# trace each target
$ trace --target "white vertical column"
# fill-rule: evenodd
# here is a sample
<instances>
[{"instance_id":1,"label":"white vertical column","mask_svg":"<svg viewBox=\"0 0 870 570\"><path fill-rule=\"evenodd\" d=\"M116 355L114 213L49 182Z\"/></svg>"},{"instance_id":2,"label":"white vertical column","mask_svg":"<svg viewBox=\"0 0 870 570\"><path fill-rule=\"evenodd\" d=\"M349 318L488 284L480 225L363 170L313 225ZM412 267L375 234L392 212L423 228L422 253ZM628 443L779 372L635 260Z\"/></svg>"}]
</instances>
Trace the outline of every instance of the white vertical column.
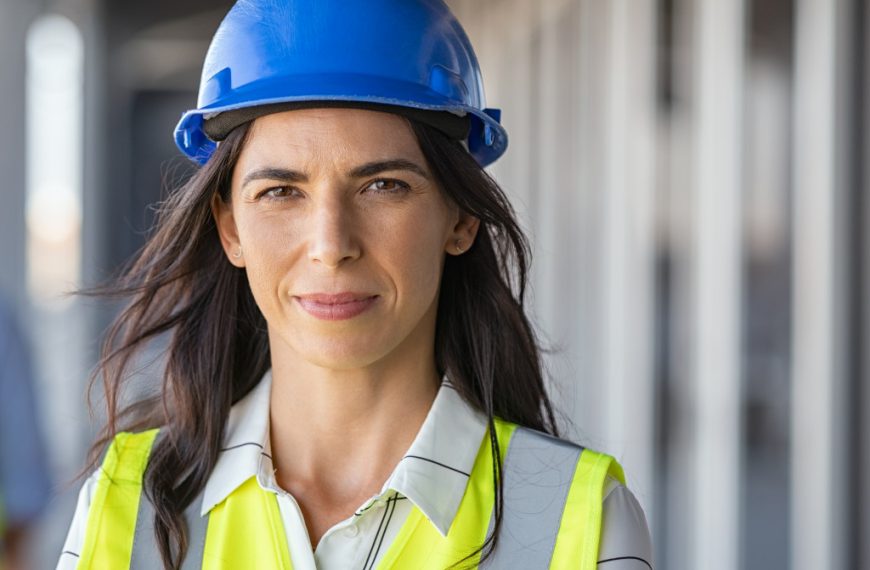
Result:
<instances>
[{"instance_id":1,"label":"white vertical column","mask_svg":"<svg viewBox=\"0 0 870 570\"><path fill-rule=\"evenodd\" d=\"M695 537L685 537L693 547L691 567L712 570L738 570L740 559L739 545L741 356L740 349L741 278L741 209L742 163L741 159L744 38L744 9L742 1L700 0L694 4L694 118L694 212L692 276L694 300L692 370L696 388L694 412L694 490L693 494Z\"/></svg>"},{"instance_id":2,"label":"white vertical column","mask_svg":"<svg viewBox=\"0 0 870 570\"><path fill-rule=\"evenodd\" d=\"M559 256L561 237L560 219L562 193L558 184L559 178L558 169L565 166L557 162L558 148L566 134L560 120L559 98L560 78L562 71L559 67L558 38L555 30L558 12L553 7L558 0L542 1L538 7L541 30L539 59L535 62L539 75L539 100L532 103L538 106L538 161L535 180L536 206L535 235L536 239L535 304L542 320L541 324L550 335L559 334L553 328L562 315L564 302L559 298L564 292L560 286L559 271L563 268Z\"/></svg>"},{"instance_id":3,"label":"white vertical column","mask_svg":"<svg viewBox=\"0 0 870 570\"><path fill-rule=\"evenodd\" d=\"M655 173L653 155L655 120L655 2L648 0L611 0L609 4L608 33L603 74L606 81L605 169L603 183L598 190L602 195L604 222L602 288L605 312L601 324L604 334L603 385L606 414L604 419L607 450L621 459L630 479L630 486L645 508L648 520L653 521L654 420L655 414L653 345L653 308L655 239L653 225L654 213Z\"/></svg>"},{"instance_id":4,"label":"white vertical column","mask_svg":"<svg viewBox=\"0 0 870 570\"><path fill-rule=\"evenodd\" d=\"M28 285L32 306L33 347L43 402L45 431L57 435L48 441L53 459L62 467L77 465L81 453L78 427L82 425L82 410L69 404L82 402L83 387L87 376L87 350L83 307L73 298L61 298L62 292L81 285L82 258L84 86L84 37L76 24L63 15L43 15L30 26L27 42L27 173Z\"/></svg>"},{"instance_id":5,"label":"white vertical column","mask_svg":"<svg viewBox=\"0 0 870 570\"><path fill-rule=\"evenodd\" d=\"M838 13L845 5L844 0L799 0L796 5L794 109L793 292L791 475L792 486L791 551L792 569L845 568L846 519L842 492L846 455L843 424L844 400L843 340L840 318L841 279L838 255L838 235L843 221L840 209L841 181L838 177L837 129L838 43L845 30L837 25Z\"/></svg>"},{"instance_id":6,"label":"white vertical column","mask_svg":"<svg viewBox=\"0 0 870 570\"><path fill-rule=\"evenodd\" d=\"M575 0L575 6L568 13L575 22L572 27L577 35L574 45L576 50L574 81L564 83L571 92L569 120L562 127L575 137L575 155L566 160L563 166L570 175L572 184L566 188L572 207L573 252L569 258L575 273L573 294L579 299L574 314L572 355L577 366L571 399L577 432L571 434L586 445L605 451L611 451L607 436L605 380L603 372L605 338L603 327L606 312L603 291L605 225L603 185L607 166L606 129L607 120L605 114L608 86L606 81L609 64L604 56L607 51L608 31L606 25L610 9L607 2L596 0Z\"/></svg>"},{"instance_id":7,"label":"white vertical column","mask_svg":"<svg viewBox=\"0 0 870 570\"><path fill-rule=\"evenodd\" d=\"M83 39L79 30L69 19L58 15L47 15L37 20L30 29L27 42L27 179L28 287L32 301L43 307L55 309L68 306L72 300L60 298L61 293L80 284L81 266L83 119ZM52 167L45 168L49 156Z\"/></svg>"},{"instance_id":8,"label":"white vertical column","mask_svg":"<svg viewBox=\"0 0 870 570\"><path fill-rule=\"evenodd\" d=\"M504 9L504 27L500 29L500 59L496 77L491 69L483 68L484 78L487 83L497 85L494 90L487 88L488 105L501 108L503 112L503 122L509 130L509 147L505 156L494 165L491 169L508 194L525 229L531 226L531 206L535 193L530 183L534 123L532 119L533 107L536 103L532 98L532 82L533 56L531 40L538 19L534 5L526 0L509 0Z\"/></svg>"}]
</instances>

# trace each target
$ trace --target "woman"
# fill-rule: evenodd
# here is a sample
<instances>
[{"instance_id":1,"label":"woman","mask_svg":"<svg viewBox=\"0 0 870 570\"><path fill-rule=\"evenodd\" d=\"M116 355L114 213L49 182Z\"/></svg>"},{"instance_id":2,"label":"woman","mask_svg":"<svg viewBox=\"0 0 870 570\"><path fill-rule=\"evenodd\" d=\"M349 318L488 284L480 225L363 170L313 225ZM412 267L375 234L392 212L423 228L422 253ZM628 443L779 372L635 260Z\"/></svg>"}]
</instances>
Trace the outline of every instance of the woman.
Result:
<instances>
[{"instance_id":1,"label":"woman","mask_svg":"<svg viewBox=\"0 0 870 570\"><path fill-rule=\"evenodd\" d=\"M175 134L180 148L203 167L162 206L154 235L110 292L132 298L109 333L100 366L108 395L109 423L92 456L110 443L100 469L85 483L59 568L579 568L650 569L649 537L644 518L613 458L559 440L542 376L539 349L523 309L528 245L500 188L482 169L505 151L507 139L497 111L484 108L479 68L464 32L441 0L248 0L237 3L219 28L205 62L198 109L184 115ZM162 391L154 397L119 410L121 386L130 360L150 339L171 332Z\"/></svg>"}]
</instances>

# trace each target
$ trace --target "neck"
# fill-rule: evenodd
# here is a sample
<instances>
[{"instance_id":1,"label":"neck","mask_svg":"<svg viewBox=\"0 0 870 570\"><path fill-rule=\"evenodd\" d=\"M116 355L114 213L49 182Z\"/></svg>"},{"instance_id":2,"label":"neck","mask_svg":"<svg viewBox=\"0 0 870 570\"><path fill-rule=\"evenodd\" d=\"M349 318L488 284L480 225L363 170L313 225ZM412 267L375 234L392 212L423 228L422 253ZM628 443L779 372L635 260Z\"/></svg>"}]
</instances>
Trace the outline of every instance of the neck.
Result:
<instances>
[{"instance_id":1,"label":"neck","mask_svg":"<svg viewBox=\"0 0 870 570\"><path fill-rule=\"evenodd\" d=\"M410 350L399 356L392 356L362 369L346 370L326 369L292 357L282 350L272 350L272 391L270 401L270 430L273 458L279 484L295 495L315 492L347 501L363 500L377 492L412 442L425 418L437 392L440 381L434 362L434 353L430 342L428 350Z\"/></svg>"}]
</instances>

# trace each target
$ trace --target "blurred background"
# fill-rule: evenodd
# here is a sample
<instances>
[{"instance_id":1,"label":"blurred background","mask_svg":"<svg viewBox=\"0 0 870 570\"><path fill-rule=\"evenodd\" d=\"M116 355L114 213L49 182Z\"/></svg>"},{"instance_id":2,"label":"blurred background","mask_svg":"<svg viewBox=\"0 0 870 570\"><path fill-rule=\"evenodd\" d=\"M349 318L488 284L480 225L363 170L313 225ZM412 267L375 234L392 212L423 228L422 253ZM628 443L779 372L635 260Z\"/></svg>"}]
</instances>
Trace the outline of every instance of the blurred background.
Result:
<instances>
[{"instance_id":1,"label":"blurred background","mask_svg":"<svg viewBox=\"0 0 870 570\"><path fill-rule=\"evenodd\" d=\"M658 569L870 569L870 388L867 384L870 338L868 198L870 113L870 10L862 0L457 0L449 2L471 37L481 60L490 106L502 107L511 149L491 170L513 199L534 246L532 313L550 353L547 366L569 437L620 458L652 527ZM231 2L221 0L0 0L0 291L5 322L0 328L0 454L0 496L5 496L9 541L31 530L24 547L33 568L54 568L70 521L80 483L71 481L102 418L88 416L83 388L97 355L99 338L118 307L63 297L61 292L102 280L141 245L154 215L150 205L191 172L170 138L177 118L195 103L201 62L212 34Z\"/></svg>"}]
</instances>

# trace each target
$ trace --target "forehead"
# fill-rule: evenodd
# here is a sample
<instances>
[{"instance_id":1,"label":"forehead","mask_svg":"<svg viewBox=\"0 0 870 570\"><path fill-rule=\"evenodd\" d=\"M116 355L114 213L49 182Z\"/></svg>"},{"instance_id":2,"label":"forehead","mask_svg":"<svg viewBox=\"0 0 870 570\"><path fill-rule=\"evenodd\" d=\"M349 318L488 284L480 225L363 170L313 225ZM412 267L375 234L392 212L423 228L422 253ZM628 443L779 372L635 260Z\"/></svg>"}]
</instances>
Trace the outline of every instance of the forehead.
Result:
<instances>
[{"instance_id":1,"label":"forehead","mask_svg":"<svg viewBox=\"0 0 870 570\"><path fill-rule=\"evenodd\" d=\"M362 109L340 108L314 108L288 111L267 115L256 119L251 127L237 166L242 170L268 165L292 165L296 167L315 167L333 164L344 166L377 160L403 158L423 163L423 156L409 122L403 117L390 113Z\"/></svg>"}]
</instances>

